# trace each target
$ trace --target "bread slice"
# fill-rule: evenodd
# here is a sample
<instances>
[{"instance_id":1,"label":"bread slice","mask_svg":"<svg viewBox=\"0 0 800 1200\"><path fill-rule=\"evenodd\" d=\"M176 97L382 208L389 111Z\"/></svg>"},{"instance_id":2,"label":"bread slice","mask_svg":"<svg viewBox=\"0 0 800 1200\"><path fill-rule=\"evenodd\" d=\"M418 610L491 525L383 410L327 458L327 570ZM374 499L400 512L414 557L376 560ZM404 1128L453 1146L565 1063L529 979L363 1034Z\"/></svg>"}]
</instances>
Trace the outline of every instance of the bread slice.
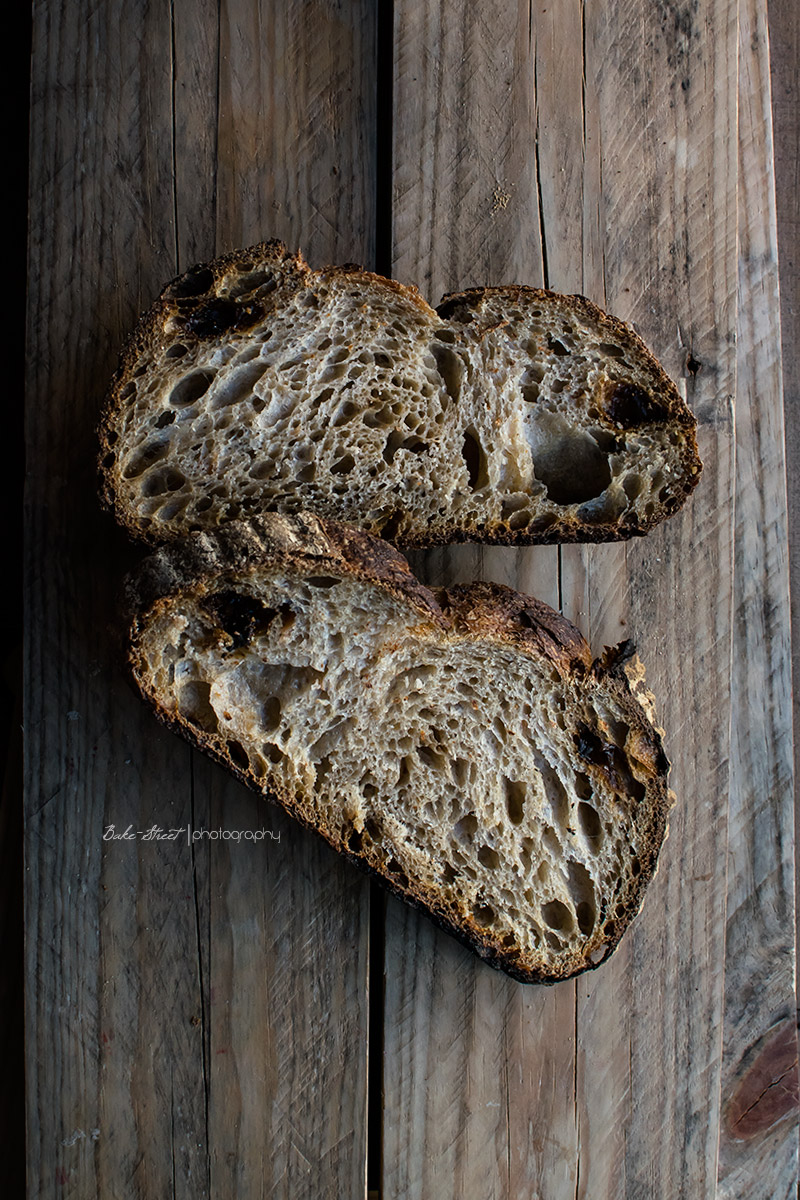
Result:
<instances>
[{"instance_id":1,"label":"bread slice","mask_svg":"<svg viewBox=\"0 0 800 1200\"><path fill-rule=\"evenodd\" d=\"M307 826L494 964L524 982L553 982L592 968L611 952L639 908L667 828L669 766L628 644L608 651L595 663L579 630L540 602L489 582L432 592L415 579L397 550L359 530L310 516L272 516L251 524L233 523L224 531L198 534L152 554L128 587L131 623L129 656L135 683L163 721Z\"/></svg>"},{"instance_id":2,"label":"bread slice","mask_svg":"<svg viewBox=\"0 0 800 1200\"><path fill-rule=\"evenodd\" d=\"M278 242L268 242L194 268L170 283L134 332L111 386L100 431L102 491L107 504L130 533L153 544L269 511L289 513L305 510L351 522L406 547L467 540L517 544L614 540L644 533L681 506L700 476L694 420L675 387L635 333L585 299L520 286L477 289L447 297L435 312L414 289L349 266L316 271Z\"/></svg>"}]
</instances>

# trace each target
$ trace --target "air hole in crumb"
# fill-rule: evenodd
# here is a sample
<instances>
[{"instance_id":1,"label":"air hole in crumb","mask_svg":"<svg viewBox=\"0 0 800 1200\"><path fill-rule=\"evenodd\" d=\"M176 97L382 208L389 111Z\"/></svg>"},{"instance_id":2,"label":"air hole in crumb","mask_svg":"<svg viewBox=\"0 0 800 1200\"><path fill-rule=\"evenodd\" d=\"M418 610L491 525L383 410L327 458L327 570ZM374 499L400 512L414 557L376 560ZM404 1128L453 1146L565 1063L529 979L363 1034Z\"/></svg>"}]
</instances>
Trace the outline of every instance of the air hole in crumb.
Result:
<instances>
[{"instance_id":1,"label":"air hole in crumb","mask_svg":"<svg viewBox=\"0 0 800 1200\"><path fill-rule=\"evenodd\" d=\"M532 519L530 512L526 509L521 509L512 514L507 523L510 530L519 530L527 527L530 523Z\"/></svg>"},{"instance_id":2,"label":"air hole in crumb","mask_svg":"<svg viewBox=\"0 0 800 1200\"><path fill-rule=\"evenodd\" d=\"M186 407L195 402L206 393L214 377L213 374L203 371L195 371L179 381L170 393L169 402L173 407L180 408Z\"/></svg>"},{"instance_id":3,"label":"air hole in crumb","mask_svg":"<svg viewBox=\"0 0 800 1200\"><path fill-rule=\"evenodd\" d=\"M469 762L462 758L451 759L451 767L455 784L462 788L467 784L469 776Z\"/></svg>"},{"instance_id":4,"label":"air hole in crumb","mask_svg":"<svg viewBox=\"0 0 800 1200\"><path fill-rule=\"evenodd\" d=\"M265 362L258 360L236 368L220 386L215 389L211 403L212 408L217 409L230 406L252 395L252 389L265 372L267 368Z\"/></svg>"},{"instance_id":5,"label":"air hole in crumb","mask_svg":"<svg viewBox=\"0 0 800 1200\"><path fill-rule=\"evenodd\" d=\"M151 441L131 456L128 460L123 473L124 479L134 479L167 455L170 445L169 437L163 437L155 441Z\"/></svg>"},{"instance_id":6,"label":"air hole in crumb","mask_svg":"<svg viewBox=\"0 0 800 1200\"><path fill-rule=\"evenodd\" d=\"M472 813L468 813L455 824L453 832L455 838L460 841L466 842L471 840L478 828L478 821L476 815Z\"/></svg>"},{"instance_id":7,"label":"air hole in crumb","mask_svg":"<svg viewBox=\"0 0 800 1200\"><path fill-rule=\"evenodd\" d=\"M581 801L578 806L578 816L581 828L587 839L600 842L603 834L601 821L598 813L596 809L588 803Z\"/></svg>"},{"instance_id":8,"label":"air hole in crumb","mask_svg":"<svg viewBox=\"0 0 800 1200\"><path fill-rule=\"evenodd\" d=\"M105 469L109 469L113 464L115 462L116 456L114 452L109 452L111 453L106 454L102 460L102 465Z\"/></svg>"},{"instance_id":9,"label":"air hole in crumb","mask_svg":"<svg viewBox=\"0 0 800 1200\"><path fill-rule=\"evenodd\" d=\"M262 751L272 764L279 764L286 756L282 750L274 743L267 743L262 746Z\"/></svg>"},{"instance_id":10,"label":"air hole in crumb","mask_svg":"<svg viewBox=\"0 0 800 1200\"><path fill-rule=\"evenodd\" d=\"M330 469L332 474L348 474L354 469L355 461L351 454L347 454L333 464Z\"/></svg>"},{"instance_id":11,"label":"air hole in crumb","mask_svg":"<svg viewBox=\"0 0 800 1200\"><path fill-rule=\"evenodd\" d=\"M165 358L170 359L183 357L187 352L187 347L181 344L175 344L168 348L165 353Z\"/></svg>"},{"instance_id":12,"label":"air hole in crumb","mask_svg":"<svg viewBox=\"0 0 800 1200\"><path fill-rule=\"evenodd\" d=\"M462 454L466 467L469 487L472 492L478 490L488 485L488 466L485 453L477 433L473 426L464 431Z\"/></svg>"},{"instance_id":13,"label":"air hole in crumb","mask_svg":"<svg viewBox=\"0 0 800 1200\"><path fill-rule=\"evenodd\" d=\"M210 702L210 684L199 681L189 681L180 687L177 694L178 711L188 722L201 728L207 732L217 732L218 724L216 714Z\"/></svg>"},{"instance_id":14,"label":"air hole in crumb","mask_svg":"<svg viewBox=\"0 0 800 1200\"><path fill-rule=\"evenodd\" d=\"M459 355L448 346L434 342L431 348L436 363L436 367L443 381L446 392L453 400L457 401L460 394L464 371L464 365Z\"/></svg>"},{"instance_id":15,"label":"air hole in crumb","mask_svg":"<svg viewBox=\"0 0 800 1200\"><path fill-rule=\"evenodd\" d=\"M273 696L267 698L264 704L262 712L262 724L266 732L271 732L279 727L281 716L281 703L278 697Z\"/></svg>"},{"instance_id":16,"label":"air hole in crumb","mask_svg":"<svg viewBox=\"0 0 800 1200\"><path fill-rule=\"evenodd\" d=\"M428 767L438 770L443 770L446 762L445 756L437 753L429 747L422 745L418 745L416 749L417 754L421 762Z\"/></svg>"},{"instance_id":17,"label":"air hole in crumb","mask_svg":"<svg viewBox=\"0 0 800 1200\"><path fill-rule=\"evenodd\" d=\"M339 578L327 576L312 576L305 579L308 585L318 588L327 589L337 585L342 581Z\"/></svg>"},{"instance_id":18,"label":"air hole in crumb","mask_svg":"<svg viewBox=\"0 0 800 1200\"><path fill-rule=\"evenodd\" d=\"M362 850L363 840L362 834L356 830L352 830L347 839L347 845L349 850L354 853L358 853Z\"/></svg>"},{"instance_id":19,"label":"air hole in crumb","mask_svg":"<svg viewBox=\"0 0 800 1200\"><path fill-rule=\"evenodd\" d=\"M562 430L557 423L551 428L543 415L541 420L531 428L531 448L536 480L545 485L549 499L560 505L570 505L584 502L597 497L607 488L611 480L611 468L608 460L592 437L586 432Z\"/></svg>"},{"instance_id":20,"label":"air hole in crumb","mask_svg":"<svg viewBox=\"0 0 800 1200\"><path fill-rule=\"evenodd\" d=\"M526 791L526 784L505 778L506 804L509 819L513 825L518 825L522 822L524 815L524 806Z\"/></svg>"},{"instance_id":21,"label":"air hole in crumb","mask_svg":"<svg viewBox=\"0 0 800 1200\"><path fill-rule=\"evenodd\" d=\"M240 742L234 739L227 740L226 746L229 755L233 762L241 768L245 770L249 768L250 764L249 757Z\"/></svg>"},{"instance_id":22,"label":"air hole in crumb","mask_svg":"<svg viewBox=\"0 0 800 1200\"><path fill-rule=\"evenodd\" d=\"M595 922L595 913L593 905L585 901L578 904L576 913L579 929L584 936L588 936L592 932Z\"/></svg>"},{"instance_id":23,"label":"air hole in crumb","mask_svg":"<svg viewBox=\"0 0 800 1200\"><path fill-rule=\"evenodd\" d=\"M474 918L477 924L483 927L490 925L495 920L496 916L495 911L491 905L475 903L472 910Z\"/></svg>"},{"instance_id":24,"label":"air hole in crumb","mask_svg":"<svg viewBox=\"0 0 800 1200\"><path fill-rule=\"evenodd\" d=\"M542 917L551 930L570 932L574 930L574 919L571 911L562 901L554 900L542 906Z\"/></svg>"},{"instance_id":25,"label":"air hole in crumb","mask_svg":"<svg viewBox=\"0 0 800 1200\"><path fill-rule=\"evenodd\" d=\"M457 873L455 869L451 864L447 863L442 870L441 875L442 882L449 884L453 883L457 877Z\"/></svg>"},{"instance_id":26,"label":"air hole in crumb","mask_svg":"<svg viewBox=\"0 0 800 1200\"><path fill-rule=\"evenodd\" d=\"M548 345L550 350L557 356L567 356L570 354L570 350L560 341L549 336L548 339Z\"/></svg>"},{"instance_id":27,"label":"air hole in crumb","mask_svg":"<svg viewBox=\"0 0 800 1200\"><path fill-rule=\"evenodd\" d=\"M497 852L491 847L484 845L479 848L477 855L479 862L488 869L493 870L498 868L500 864L500 858Z\"/></svg>"},{"instance_id":28,"label":"air hole in crumb","mask_svg":"<svg viewBox=\"0 0 800 1200\"><path fill-rule=\"evenodd\" d=\"M587 775L583 773L576 773L574 786L576 792L580 799L585 800L590 800L593 795L593 787Z\"/></svg>"},{"instance_id":29,"label":"air hole in crumb","mask_svg":"<svg viewBox=\"0 0 800 1200\"><path fill-rule=\"evenodd\" d=\"M624 479L622 485L624 492L630 501L634 501L642 493L644 486L644 481L642 477L636 474L629 474Z\"/></svg>"}]
</instances>

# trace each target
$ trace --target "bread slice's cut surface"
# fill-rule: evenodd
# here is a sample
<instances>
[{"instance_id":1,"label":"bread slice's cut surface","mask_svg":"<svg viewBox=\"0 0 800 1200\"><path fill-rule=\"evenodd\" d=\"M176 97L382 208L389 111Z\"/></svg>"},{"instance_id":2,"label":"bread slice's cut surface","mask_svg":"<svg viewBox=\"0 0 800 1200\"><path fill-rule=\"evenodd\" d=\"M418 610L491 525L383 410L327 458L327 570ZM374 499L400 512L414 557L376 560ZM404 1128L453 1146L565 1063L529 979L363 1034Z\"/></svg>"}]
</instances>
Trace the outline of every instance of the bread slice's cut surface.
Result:
<instances>
[{"instance_id":1,"label":"bread slice's cut surface","mask_svg":"<svg viewBox=\"0 0 800 1200\"><path fill-rule=\"evenodd\" d=\"M221 534L202 534L152 555L131 587L132 623L130 658L136 683L162 719L356 861L491 961L523 981L556 981L598 964L613 948L640 905L666 830L668 764L659 737L635 692L625 650L609 652L595 664L579 631L545 605L496 585L481 583L435 594L418 583L392 547L352 528L303 516L232 527Z\"/></svg>"},{"instance_id":2,"label":"bread slice's cut surface","mask_svg":"<svg viewBox=\"0 0 800 1200\"><path fill-rule=\"evenodd\" d=\"M110 390L100 432L104 500L133 535L157 543L241 517L304 511L346 520L407 547L463 540L517 543L614 540L644 533L681 506L700 474L692 416L675 387L633 330L581 298L522 287L477 289L447 298L436 312L412 289L354 268L314 269L273 241L194 268L168 285L128 344Z\"/></svg>"}]
</instances>

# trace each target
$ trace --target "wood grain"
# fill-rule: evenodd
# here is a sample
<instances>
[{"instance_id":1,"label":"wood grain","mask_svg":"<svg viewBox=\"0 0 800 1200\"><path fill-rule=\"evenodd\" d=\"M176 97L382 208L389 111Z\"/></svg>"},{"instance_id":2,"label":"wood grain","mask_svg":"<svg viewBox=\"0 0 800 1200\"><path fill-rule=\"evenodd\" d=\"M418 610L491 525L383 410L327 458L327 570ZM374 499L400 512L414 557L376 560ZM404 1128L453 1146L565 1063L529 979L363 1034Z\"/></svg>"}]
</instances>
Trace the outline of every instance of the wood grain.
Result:
<instances>
[{"instance_id":1,"label":"wood grain","mask_svg":"<svg viewBox=\"0 0 800 1200\"><path fill-rule=\"evenodd\" d=\"M797 1194L798 1079L794 947L794 802L790 624L779 287L767 19L766 5L758 0L741 0L739 60L739 294L737 327L736 490L731 775L729 819L728 886L719 1197L731 1198L761 1193L779 1199Z\"/></svg>"},{"instance_id":2,"label":"wood grain","mask_svg":"<svg viewBox=\"0 0 800 1200\"><path fill-rule=\"evenodd\" d=\"M393 953L398 972L386 991L403 1020L394 1043L387 1043L387 1077L404 1082L386 1122L401 1131L423 1118L433 1140L423 1161L399 1132L386 1149L389 1194L423 1196L436 1179L437 1155L470 1162L450 1195L527 1195L643 1196L653 1194L713 1195L716 1178L724 929L724 863L715 852L725 827L728 733L716 714L727 711L729 682L735 266L735 80L728 69L736 44L735 5L711 4L699 18L681 7L626 3L609 12L599 4L530 8L528 82L535 102L509 123L528 158L521 177L535 180L544 260L552 287L581 290L637 323L676 377L683 378L699 416L706 465L704 501L648 540L647 548L606 547L562 552L561 592L565 611L579 621L597 647L633 633L641 643L664 719L681 744L675 784L690 795L688 811L677 815L661 872L637 928L599 975L557 989L559 1020L538 1024L559 1033L545 1039L498 984L491 1019L481 1023L480 976L466 984L463 963L452 964L453 993L444 991L437 934L426 935L427 970ZM413 230L419 230L417 278L460 267L466 278L446 280L449 287L478 281L469 253L476 241L481 283L499 277L519 236L513 229L488 265L494 231L485 208L475 216L475 167L485 156L480 117L500 110L504 36L523 16L515 7L492 13L497 53L471 49L470 13L459 13L462 76L453 70L453 53L420 55L409 51L408 88L415 87L410 117L403 104L405 41L437 21L422 5L400 5L396 63L400 133L395 133L397 270L406 270ZM444 185L459 216L458 237L423 204L428 192L407 186L403 164L441 153L434 123L442 108L448 115L446 136L463 146L460 156L443 156ZM538 1060L555 1085L547 1114L537 1107L541 1096L509 1074L507 1132L482 1109L501 1106L502 1079L496 1066L503 1041L523 1063ZM441 991L415 1032L408 1014L429 993L432 977ZM455 1109L456 1077L469 1079L470 1107ZM685 616L687 587L701 610L687 636ZM504 577L513 579L528 555L505 555ZM685 364L692 348L706 369L699 385ZM488 147L510 144L496 122ZM696 991L692 1003L679 999L690 978ZM707 799L701 809L689 805L698 789ZM662 1130L655 1160L651 1130ZM512 278L526 279L517 257ZM664 1092L672 1101L665 1124ZM488 572L486 553L475 565Z\"/></svg>"},{"instance_id":3,"label":"wood grain","mask_svg":"<svg viewBox=\"0 0 800 1200\"><path fill-rule=\"evenodd\" d=\"M29 1185L34 1196L343 1196L365 1191L368 889L344 864L158 728L127 688L114 649L115 597L122 568L136 557L95 504L93 429L117 348L137 313L177 269L236 242L279 234L325 258L371 255L374 224L374 15L370 6L294 5L277 22L268 6L252 3L150 6L134 26L124 7L109 2L86 14L68 1L38 6L35 16L32 133L27 524L26 868ZM110 825L271 830L281 841L234 845L102 841Z\"/></svg>"},{"instance_id":4,"label":"wood grain","mask_svg":"<svg viewBox=\"0 0 800 1200\"><path fill-rule=\"evenodd\" d=\"M592 981L578 984L579 1047L577 1103L581 1140L581 1194L588 1196L714 1196L719 1112L719 1031L723 999L725 863L718 851L726 833L733 478L732 473L732 401L735 379L736 189L735 104L736 5L627 4L585 6L587 144L601 161L591 169L601 181L598 213L599 248L591 249L591 225L584 233L584 285L594 299L635 324L674 378L680 381L699 420L698 436L705 467L701 486L686 509L643 541L597 553L570 547L562 552L562 587L566 612L581 623L595 646L631 636L640 650L666 731L677 803L658 875L621 951Z\"/></svg>"},{"instance_id":5,"label":"wood grain","mask_svg":"<svg viewBox=\"0 0 800 1200\"><path fill-rule=\"evenodd\" d=\"M381 1123L383 1200L570 1200L790 1196L796 1187L797 1059L794 972L791 706L776 229L787 238L783 300L787 429L796 423L796 164L791 103L799 22L787 0L769 4L784 87L774 93L784 171L775 223L765 0L563 0L558 4L395 1L393 5L201 0L140 7L41 0L34 8L31 140L25 579L25 860L29 1194L39 1197L360 1197L367 1191L367 1120ZM96 508L93 428L119 346L139 311L177 269L237 245L278 235L314 262L375 261L379 199L392 183L392 272L435 303L446 289L516 280L582 292L638 326L697 411L705 475L688 508L641 543L583 549L441 548L412 562L430 583L492 577L560 606L600 648L631 635L638 643L666 730L678 801L659 873L636 924L602 971L547 989L522 987L486 966L406 906L386 902L382 1044L370 986L370 887L330 851L157 726L126 686L116 647L116 589L138 554ZM267 832L261 842L103 841L109 825ZM387 127L375 104L385 58L394 66L390 180L377 179ZM383 1055L383 1097L368 1094L368 1055ZM393 7L392 52L378 46L377 25ZM790 515L800 474L790 433Z\"/></svg>"},{"instance_id":6,"label":"wood grain","mask_svg":"<svg viewBox=\"0 0 800 1200\"><path fill-rule=\"evenodd\" d=\"M771 86L774 128L774 156L781 307L782 357L787 487L794 696L800 696L800 505L800 428L797 423L800 416L800 158L797 153L800 136L800 21L793 0L772 0L768 5ZM795 879L800 878L800 839L796 836L800 825L800 749L795 742L794 758L795 792ZM796 928L800 923L800 889L796 881L795 894ZM796 991L800 994L800 962L796 957ZM796 700L794 726L798 728Z\"/></svg>"}]
</instances>

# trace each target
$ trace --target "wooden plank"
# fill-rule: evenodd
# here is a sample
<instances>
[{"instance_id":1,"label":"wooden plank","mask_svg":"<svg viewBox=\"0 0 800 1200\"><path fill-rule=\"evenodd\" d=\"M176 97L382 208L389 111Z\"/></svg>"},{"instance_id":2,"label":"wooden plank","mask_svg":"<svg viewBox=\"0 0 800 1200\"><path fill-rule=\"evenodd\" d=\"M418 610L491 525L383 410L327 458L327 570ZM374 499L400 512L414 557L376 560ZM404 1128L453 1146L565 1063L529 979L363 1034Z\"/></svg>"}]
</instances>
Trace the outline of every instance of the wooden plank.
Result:
<instances>
[{"instance_id":1,"label":"wooden plank","mask_svg":"<svg viewBox=\"0 0 800 1200\"><path fill-rule=\"evenodd\" d=\"M774 156L782 331L782 366L787 477L793 676L795 697L800 697L800 527L800 430L797 423L800 412L800 161L797 154L800 134L800 14L794 0L771 0L768 6L774 135ZM795 794L795 830L800 829L800 739L796 738L794 754ZM796 927L800 925L800 839L795 835L795 907ZM796 989L800 994L800 960L796 957ZM800 728L795 708L795 729Z\"/></svg>"},{"instance_id":2,"label":"wooden plank","mask_svg":"<svg viewBox=\"0 0 800 1200\"><path fill-rule=\"evenodd\" d=\"M498 247L486 203L498 145L522 156L518 177L530 186L523 228L536 228L532 191L536 185L549 283L556 288L581 290L636 322L675 376L684 379L700 421L706 468L701 502L639 546L562 552L563 607L599 646L632 634L640 641L665 723L681 742L674 782L690 799L673 822L672 841L638 927L599 974L555 989L557 1020L529 1020L530 990L509 994L412 916L398 919L397 934L416 943L414 957L392 941L387 991L387 1080L392 1079L387 1154L387 1192L405 1197L436 1193L466 1196L521 1194L611 1196L662 1194L712 1195L715 1187L724 914L724 865L715 852L723 832L728 730L717 714L727 713L731 536L731 402L734 370L735 232L735 5L719 1L699 13L628 1L609 12L600 4L492 8L492 37L472 11L448 10L447 21L429 5L396 4L395 209L397 270L454 287L509 278L537 280L523 259L506 257L520 237L513 227ZM461 565L460 574L498 564L512 583L526 573L526 586L551 601L557 591L526 554L494 551ZM529 20L528 59L521 67L536 106L516 112L515 76L503 76L524 19ZM687 645L685 589L701 607ZM711 812L689 804L698 788L712 800ZM686 365L691 350L704 367L697 381ZM690 1002L679 991L689 980L699 989ZM493 1010L486 1014L482 989L492 990ZM508 222L517 219L513 198L503 211ZM449 556L428 560L437 576ZM409 1014L423 1013L416 1030ZM419 263L410 270L412 243Z\"/></svg>"},{"instance_id":3,"label":"wooden plank","mask_svg":"<svg viewBox=\"0 0 800 1200\"><path fill-rule=\"evenodd\" d=\"M386 1197L496 1198L532 1194L536 1181L547 1180L549 1200L573 1196L576 1146L572 1089L574 1010L572 985L527 990L482 964L419 915L391 900L387 907L386 946L383 1185ZM435 303L445 291L488 282L545 282L541 249L539 183L532 151L536 126L535 61L529 7L509 1L489 7L460 3L446 7L406 0L394 5L393 274L415 284ZM412 566L433 584L489 577L558 604L557 551L544 547L524 552L458 546L413 556Z\"/></svg>"},{"instance_id":4,"label":"wooden plank","mask_svg":"<svg viewBox=\"0 0 800 1200\"><path fill-rule=\"evenodd\" d=\"M95 505L93 425L120 341L136 314L176 269L239 240L279 234L323 257L370 256L374 226L374 14L366 2L343 15L335 5L318 5L313 24L301 4L275 17L265 4L237 3L150 7L134 22L113 2L86 14L67 1L35 10L32 127L26 603L26 856L29 1187L36 1196L339 1196L365 1192L368 891L345 865L158 728L126 687L114 649L115 597L121 571L136 556ZM268 829L282 840L234 845L102 841L110 826Z\"/></svg>"},{"instance_id":5,"label":"wooden plank","mask_svg":"<svg viewBox=\"0 0 800 1200\"><path fill-rule=\"evenodd\" d=\"M564 604L597 647L629 635L639 647L667 734L677 801L661 866L639 919L608 968L578 983L579 1052L576 1101L581 1139L581 1194L587 1196L714 1195L719 1117L719 1031L723 993L725 862L718 849L725 836L725 792L727 780L731 578L733 336L735 315L735 89L736 5L648 5L632 2L608 8L594 3L585 5L587 131L600 162L591 173L601 181L597 248L591 248L592 226L584 234L584 287L597 301L635 324L674 378L680 381L700 422L698 434L706 471L689 507L640 543L596 551L566 548L562 555ZM594 225L594 206L583 209ZM598 198L589 176L589 198Z\"/></svg>"},{"instance_id":6,"label":"wooden plank","mask_svg":"<svg viewBox=\"0 0 800 1200\"><path fill-rule=\"evenodd\" d=\"M722 1121L719 1157L719 1197L736 1198L760 1193L779 1199L796 1195L798 1183L798 1056L795 984L794 819L790 624L779 284L773 158L767 10L762 0L740 0L739 117L739 296L737 330L736 492L732 725L725 1008L723 1038Z\"/></svg>"}]
</instances>

